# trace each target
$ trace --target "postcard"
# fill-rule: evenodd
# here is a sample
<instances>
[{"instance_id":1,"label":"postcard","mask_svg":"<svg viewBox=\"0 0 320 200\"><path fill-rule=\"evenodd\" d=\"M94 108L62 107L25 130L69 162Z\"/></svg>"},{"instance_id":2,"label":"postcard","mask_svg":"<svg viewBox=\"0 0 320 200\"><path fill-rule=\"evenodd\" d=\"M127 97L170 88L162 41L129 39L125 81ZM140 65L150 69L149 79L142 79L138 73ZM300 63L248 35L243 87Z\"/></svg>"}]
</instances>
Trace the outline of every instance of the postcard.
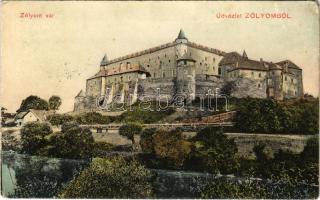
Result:
<instances>
[{"instance_id":1,"label":"postcard","mask_svg":"<svg viewBox=\"0 0 320 200\"><path fill-rule=\"evenodd\" d=\"M214 199L314 199L319 195L319 13L319 3L310 1L66 1L1 1L0 53L1 157L1 196L7 198L59 198L140 199L161 198L179 199L183 198Z\"/></svg>"}]
</instances>

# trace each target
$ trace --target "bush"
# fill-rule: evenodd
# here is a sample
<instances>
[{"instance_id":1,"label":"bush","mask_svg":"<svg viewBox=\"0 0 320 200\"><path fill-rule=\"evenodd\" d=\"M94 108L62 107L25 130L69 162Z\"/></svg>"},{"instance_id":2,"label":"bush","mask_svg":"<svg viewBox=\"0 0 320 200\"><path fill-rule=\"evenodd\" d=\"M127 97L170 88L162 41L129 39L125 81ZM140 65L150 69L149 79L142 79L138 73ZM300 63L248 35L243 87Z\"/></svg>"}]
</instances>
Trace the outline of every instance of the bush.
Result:
<instances>
[{"instance_id":1,"label":"bush","mask_svg":"<svg viewBox=\"0 0 320 200\"><path fill-rule=\"evenodd\" d=\"M67 122L69 122L73 120L73 117L69 115L63 114L56 114L48 116L49 121L52 125L57 126L59 126Z\"/></svg>"},{"instance_id":2,"label":"bush","mask_svg":"<svg viewBox=\"0 0 320 200\"><path fill-rule=\"evenodd\" d=\"M109 152L109 151L113 150L114 146L113 144L108 143L100 141L99 142L95 142L94 145L93 149L93 153L92 153L94 157L104 156L105 154L105 152Z\"/></svg>"},{"instance_id":3,"label":"bush","mask_svg":"<svg viewBox=\"0 0 320 200\"><path fill-rule=\"evenodd\" d=\"M188 169L204 171L212 173L232 173L237 167L238 169L239 164L236 158L237 147L233 139L228 139L226 135L224 135L222 129L213 127L207 127L200 131L193 139L195 143L195 148L190 155L186 163L186 168Z\"/></svg>"},{"instance_id":4,"label":"bush","mask_svg":"<svg viewBox=\"0 0 320 200\"><path fill-rule=\"evenodd\" d=\"M44 148L47 144L47 140L45 137L51 134L52 130L49 124L47 123L31 122L24 125L21 130L21 134L22 150L23 152L33 154L38 154L41 150L41 148Z\"/></svg>"},{"instance_id":5,"label":"bush","mask_svg":"<svg viewBox=\"0 0 320 200\"><path fill-rule=\"evenodd\" d=\"M61 198L104 198L146 198L151 197L152 189L150 182L151 175L150 171L145 168L135 161L127 162L121 157L110 159L106 159L98 158L94 159L90 167L82 171L78 177L69 183L59 196Z\"/></svg>"},{"instance_id":6,"label":"bush","mask_svg":"<svg viewBox=\"0 0 320 200\"><path fill-rule=\"evenodd\" d=\"M153 148L154 144L153 146L153 138L152 138L154 134L156 131L156 129L154 128L151 128L147 129L143 130L143 131L140 138L140 144L141 148L144 153L154 153Z\"/></svg>"},{"instance_id":7,"label":"bush","mask_svg":"<svg viewBox=\"0 0 320 200\"><path fill-rule=\"evenodd\" d=\"M192 147L192 143L184 139L182 134L183 133L176 130L171 131L159 130L152 136L153 152L155 153L156 157L162 159L167 159L169 162L169 166L171 161L171 167L177 168L181 168L183 165L186 158L191 151Z\"/></svg>"},{"instance_id":8,"label":"bush","mask_svg":"<svg viewBox=\"0 0 320 200\"><path fill-rule=\"evenodd\" d=\"M133 111L127 111L123 113L119 116L117 120L120 122L124 123L133 122L146 123L146 124L150 123L154 123L159 121L165 117L173 113L174 113L174 109L170 107L166 110L160 111L153 111L145 110L138 108Z\"/></svg>"},{"instance_id":9,"label":"bush","mask_svg":"<svg viewBox=\"0 0 320 200\"><path fill-rule=\"evenodd\" d=\"M206 185L201 194L201 198L206 199L257 199L266 198L266 189L262 186L257 183L258 182L253 182L252 180L248 179L246 181L240 182L232 181L225 178L219 178L215 180Z\"/></svg>"},{"instance_id":10,"label":"bush","mask_svg":"<svg viewBox=\"0 0 320 200\"><path fill-rule=\"evenodd\" d=\"M87 113L81 114L75 117L76 121L80 124L107 124L111 122L110 118L107 116L103 116L102 114L95 112L91 112Z\"/></svg>"},{"instance_id":11,"label":"bush","mask_svg":"<svg viewBox=\"0 0 320 200\"><path fill-rule=\"evenodd\" d=\"M47 147L48 155L57 157L68 158L87 158L92 156L94 145L94 139L90 130L86 128L82 128L78 126L75 122L71 122L63 125L60 132L58 132L51 136L49 142L49 146Z\"/></svg>"},{"instance_id":12,"label":"bush","mask_svg":"<svg viewBox=\"0 0 320 200\"><path fill-rule=\"evenodd\" d=\"M311 100L307 100L278 102L274 100L270 99L259 99L247 98L238 103L237 110L238 110L234 120L235 122L235 127L238 131L249 132L272 133L283 133L306 134L317 134L319 129L318 125L319 117L319 105L318 101Z\"/></svg>"}]
</instances>

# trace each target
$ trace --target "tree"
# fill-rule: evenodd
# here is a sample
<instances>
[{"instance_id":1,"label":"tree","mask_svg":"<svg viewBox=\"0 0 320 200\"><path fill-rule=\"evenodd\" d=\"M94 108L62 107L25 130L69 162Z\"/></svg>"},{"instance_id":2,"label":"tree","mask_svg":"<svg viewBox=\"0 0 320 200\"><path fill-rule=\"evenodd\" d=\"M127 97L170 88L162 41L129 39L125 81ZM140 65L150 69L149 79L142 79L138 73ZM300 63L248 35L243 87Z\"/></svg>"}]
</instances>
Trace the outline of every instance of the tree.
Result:
<instances>
[{"instance_id":1,"label":"tree","mask_svg":"<svg viewBox=\"0 0 320 200\"><path fill-rule=\"evenodd\" d=\"M135 135L139 135L141 133L142 129L142 125L138 123L128 123L124 125L119 128L119 134L128 138L128 139L132 141L132 146L134 150L135 141L134 136Z\"/></svg>"},{"instance_id":2,"label":"tree","mask_svg":"<svg viewBox=\"0 0 320 200\"><path fill-rule=\"evenodd\" d=\"M26 111L30 109L44 110L48 110L49 106L47 101L37 96L32 95L23 100L21 104L19 110L18 108L17 112Z\"/></svg>"},{"instance_id":3,"label":"tree","mask_svg":"<svg viewBox=\"0 0 320 200\"><path fill-rule=\"evenodd\" d=\"M143 131L140 138L140 144L141 148L144 153L154 153L154 151L153 146L154 148L153 141L153 135L155 134L156 130L156 128L150 128L143 130Z\"/></svg>"},{"instance_id":4,"label":"tree","mask_svg":"<svg viewBox=\"0 0 320 200\"><path fill-rule=\"evenodd\" d=\"M150 183L151 172L135 161L126 161L121 157L114 157L116 158L109 159L97 158L93 160L89 168L82 171L79 176L68 184L64 190L62 190L59 196L61 198L117 198L150 198L152 193L152 187Z\"/></svg>"},{"instance_id":5,"label":"tree","mask_svg":"<svg viewBox=\"0 0 320 200\"><path fill-rule=\"evenodd\" d=\"M47 140L45 137L49 135L53 132L49 124L47 123L31 122L24 125L21 130L21 134L22 150L24 152L32 154L38 154L41 150L41 148L45 147L47 144Z\"/></svg>"},{"instance_id":6,"label":"tree","mask_svg":"<svg viewBox=\"0 0 320 200\"><path fill-rule=\"evenodd\" d=\"M100 113L94 112L89 112L87 113L81 114L75 117L76 121L80 124L106 124L110 123L111 120L110 119L108 116L104 116Z\"/></svg>"},{"instance_id":7,"label":"tree","mask_svg":"<svg viewBox=\"0 0 320 200\"><path fill-rule=\"evenodd\" d=\"M229 139L223 132L221 128L211 127L207 127L198 132L197 134L193 139L195 143L195 148L190 155L186 163L186 167L190 169L205 171L212 173L217 173L219 172L228 174L234 172L235 169L237 169L239 164L236 159L237 147L233 139ZM194 165L195 162L198 165Z\"/></svg>"},{"instance_id":8,"label":"tree","mask_svg":"<svg viewBox=\"0 0 320 200\"><path fill-rule=\"evenodd\" d=\"M86 158L91 157L94 150L94 139L91 132L88 128L83 128L79 127L77 123L73 122L68 122L63 125L60 132L56 133L50 137L48 148L48 155L57 157L68 158Z\"/></svg>"},{"instance_id":9,"label":"tree","mask_svg":"<svg viewBox=\"0 0 320 200\"><path fill-rule=\"evenodd\" d=\"M173 167L178 168L182 167L186 158L191 151L192 147L192 143L188 141L183 138L182 132L176 130L168 131L161 129L156 132L152 137L153 151L155 153L156 157L162 159L166 159L170 162L172 163Z\"/></svg>"},{"instance_id":10,"label":"tree","mask_svg":"<svg viewBox=\"0 0 320 200\"><path fill-rule=\"evenodd\" d=\"M53 95L53 97L52 95L49 99L49 109L54 110L58 110L62 103L62 101L60 97L58 96Z\"/></svg>"}]
</instances>

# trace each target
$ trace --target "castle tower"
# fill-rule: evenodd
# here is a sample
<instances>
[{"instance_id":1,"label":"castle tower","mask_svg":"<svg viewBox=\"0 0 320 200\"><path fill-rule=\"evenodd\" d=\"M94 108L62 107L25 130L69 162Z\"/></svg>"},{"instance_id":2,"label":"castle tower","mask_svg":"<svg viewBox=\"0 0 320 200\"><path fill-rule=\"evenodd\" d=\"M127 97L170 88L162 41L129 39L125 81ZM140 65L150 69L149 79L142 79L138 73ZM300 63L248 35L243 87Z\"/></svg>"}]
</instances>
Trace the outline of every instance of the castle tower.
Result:
<instances>
[{"instance_id":1,"label":"castle tower","mask_svg":"<svg viewBox=\"0 0 320 200\"><path fill-rule=\"evenodd\" d=\"M196 73L195 66L195 62L197 62L186 53L181 57L177 59L177 69L176 90L176 94L179 95L183 95L186 99L186 103L190 102L195 99L195 75L196 77L195 71Z\"/></svg>"}]
</instances>

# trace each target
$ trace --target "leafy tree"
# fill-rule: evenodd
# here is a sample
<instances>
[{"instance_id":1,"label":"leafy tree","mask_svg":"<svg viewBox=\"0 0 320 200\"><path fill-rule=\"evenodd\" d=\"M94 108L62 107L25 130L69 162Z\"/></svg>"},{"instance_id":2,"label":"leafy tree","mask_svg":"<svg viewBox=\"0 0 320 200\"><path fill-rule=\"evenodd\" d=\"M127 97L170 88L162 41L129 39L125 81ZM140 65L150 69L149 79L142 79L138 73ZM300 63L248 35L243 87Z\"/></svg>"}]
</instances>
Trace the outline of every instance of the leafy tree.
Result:
<instances>
[{"instance_id":1,"label":"leafy tree","mask_svg":"<svg viewBox=\"0 0 320 200\"><path fill-rule=\"evenodd\" d=\"M47 148L48 154L51 156L67 158L87 158L92 156L94 145L94 139L90 130L86 128L81 128L75 122L70 122L63 125L60 132L58 132L51 136L49 141L49 145Z\"/></svg>"},{"instance_id":2,"label":"leafy tree","mask_svg":"<svg viewBox=\"0 0 320 200\"><path fill-rule=\"evenodd\" d=\"M59 198L104 198L150 198L152 194L152 187L150 183L151 174L150 171L145 168L135 161L127 162L122 157L118 157L110 159L97 158L93 160L89 168L83 170L79 176L68 184L65 189L61 191Z\"/></svg>"},{"instance_id":3,"label":"leafy tree","mask_svg":"<svg viewBox=\"0 0 320 200\"><path fill-rule=\"evenodd\" d=\"M132 141L132 146L134 150L135 141L134 136L135 135L139 135L141 133L142 129L142 125L138 123L128 123L124 125L119 128L119 134L128 138L128 139Z\"/></svg>"},{"instance_id":4,"label":"leafy tree","mask_svg":"<svg viewBox=\"0 0 320 200\"><path fill-rule=\"evenodd\" d=\"M17 112L26 111L30 109L44 110L48 110L49 106L47 101L37 96L32 95L23 100L21 104L19 110L18 108Z\"/></svg>"},{"instance_id":5,"label":"leafy tree","mask_svg":"<svg viewBox=\"0 0 320 200\"><path fill-rule=\"evenodd\" d=\"M172 162L173 167L178 168L182 167L183 164L186 158L191 151L192 147L192 143L188 141L183 138L182 132L176 130L168 131L161 129L156 132L152 137L153 151L158 158L165 159L169 160L169 163Z\"/></svg>"},{"instance_id":6,"label":"leafy tree","mask_svg":"<svg viewBox=\"0 0 320 200\"><path fill-rule=\"evenodd\" d=\"M21 130L21 134L22 150L24 152L32 154L38 154L41 148L45 147L47 144L47 140L45 137L49 135L53 132L49 124L47 123L31 122L24 125Z\"/></svg>"},{"instance_id":7,"label":"leafy tree","mask_svg":"<svg viewBox=\"0 0 320 200\"><path fill-rule=\"evenodd\" d=\"M140 144L141 148L144 153L154 153L153 146L154 146L153 143L153 137L151 137L155 134L156 130L155 128L147 128L149 129L144 129L141 135L140 140Z\"/></svg>"},{"instance_id":8,"label":"leafy tree","mask_svg":"<svg viewBox=\"0 0 320 200\"><path fill-rule=\"evenodd\" d=\"M231 173L237 168L239 164L236 158L237 147L233 139L229 139L223 132L221 128L210 127L206 127L199 132L197 134L193 139L195 143L195 148L190 155L186 164L186 168L197 170L206 171L212 173L219 173L217 172L226 173ZM194 165L195 162L198 165Z\"/></svg>"},{"instance_id":9,"label":"leafy tree","mask_svg":"<svg viewBox=\"0 0 320 200\"><path fill-rule=\"evenodd\" d=\"M49 109L54 110L58 110L62 103L62 101L60 97L55 95L54 95L50 97L48 102L49 104Z\"/></svg>"}]
</instances>

